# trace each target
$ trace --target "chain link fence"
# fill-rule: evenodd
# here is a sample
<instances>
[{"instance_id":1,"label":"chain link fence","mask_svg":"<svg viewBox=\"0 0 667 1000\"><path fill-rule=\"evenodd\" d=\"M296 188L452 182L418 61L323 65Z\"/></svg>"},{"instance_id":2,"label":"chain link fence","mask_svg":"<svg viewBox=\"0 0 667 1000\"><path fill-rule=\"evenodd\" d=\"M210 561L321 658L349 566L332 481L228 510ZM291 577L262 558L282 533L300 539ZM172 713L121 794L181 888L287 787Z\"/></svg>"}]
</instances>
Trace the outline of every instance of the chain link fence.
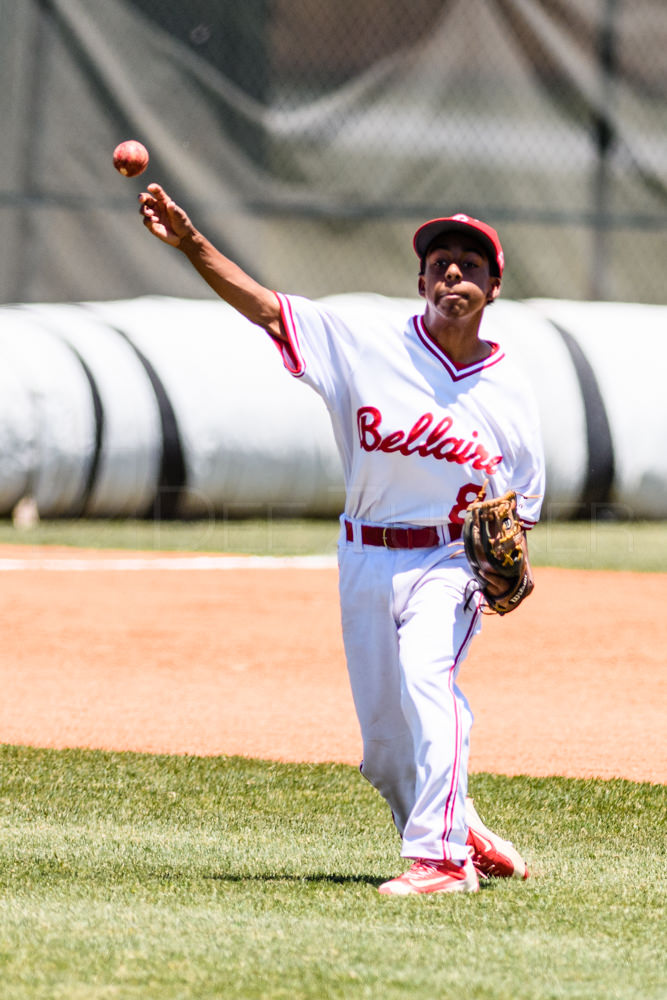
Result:
<instances>
[{"instance_id":1,"label":"chain link fence","mask_svg":"<svg viewBox=\"0 0 667 1000\"><path fill-rule=\"evenodd\" d=\"M130 135L144 141L152 152L148 179L160 180L220 247L266 285L315 297L345 291L372 291L395 296L416 296L416 261L411 248L412 231L427 217L464 211L498 227L508 259L503 296L667 303L663 272L667 252L667 6L660 0L336 0L87 0L0 0L3 19L0 110L6 138L0 150L0 208L4 237L0 254L1 302L124 298L153 293L202 297L210 293L179 256L155 245L136 218L134 196L146 180L125 181L111 169L111 149Z\"/></svg>"}]
</instances>

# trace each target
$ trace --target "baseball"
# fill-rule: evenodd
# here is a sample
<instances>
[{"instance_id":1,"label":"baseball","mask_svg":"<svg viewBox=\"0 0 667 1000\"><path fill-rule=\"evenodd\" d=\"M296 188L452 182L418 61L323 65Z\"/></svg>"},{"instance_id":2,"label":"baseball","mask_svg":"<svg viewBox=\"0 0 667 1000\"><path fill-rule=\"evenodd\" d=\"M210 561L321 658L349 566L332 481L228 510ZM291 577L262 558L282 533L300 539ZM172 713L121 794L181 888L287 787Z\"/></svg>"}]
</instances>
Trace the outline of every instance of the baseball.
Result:
<instances>
[{"instance_id":1,"label":"baseball","mask_svg":"<svg viewBox=\"0 0 667 1000\"><path fill-rule=\"evenodd\" d=\"M127 177L132 177L140 175L147 167L149 160L149 155L145 146L140 142L136 140L126 140L117 145L113 154L113 162L116 169L123 175Z\"/></svg>"}]
</instances>

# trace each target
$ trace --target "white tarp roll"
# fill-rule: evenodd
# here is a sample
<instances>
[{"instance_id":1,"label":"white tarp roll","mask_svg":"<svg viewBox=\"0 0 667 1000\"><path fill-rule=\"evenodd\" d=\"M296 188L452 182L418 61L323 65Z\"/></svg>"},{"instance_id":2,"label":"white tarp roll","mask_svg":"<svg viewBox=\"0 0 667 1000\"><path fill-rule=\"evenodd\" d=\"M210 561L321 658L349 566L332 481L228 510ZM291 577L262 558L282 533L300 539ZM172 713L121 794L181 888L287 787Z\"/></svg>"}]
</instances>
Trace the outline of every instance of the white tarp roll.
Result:
<instances>
[{"instance_id":1,"label":"white tarp roll","mask_svg":"<svg viewBox=\"0 0 667 1000\"><path fill-rule=\"evenodd\" d=\"M265 334L220 301L149 297L111 302L0 308L0 358L6 390L0 399L0 514L7 514L23 489L34 493L41 516L74 516L82 513L98 516L130 516L151 511L172 516L230 517L250 514L335 515L344 503L341 468L326 408L316 394L285 372L278 351ZM546 518L563 519L604 504L620 517L667 518L667 404L660 384L667 352L667 307L537 300L520 302L500 299L485 315L481 336L498 341L530 379L538 399L547 465ZM328 297L327 306L360 317L381 309L398 324L423 308L423 301L360 294Z\"/></svg>"},{"instance_id":2,"label":"white tarp roll","mask_svg":"<svg viewBox=\"0 0 667 1000\"><path fill-rule=\"evenodd\" d=\"M598 302L576 302L556 300L534 300L530 306L566 330L576 339L592 366L604 400L612 438L614 462L614 498L617 516L630 519L657 519L667 517L667 395L665 391L665 372L667 368L667 307L654 305Z\"/></svg>"},{"instance_id":3,"label":"white tarp roll","mask_svg":"<svg viewBox=\"0 0 667 1000\"><path fill-rule=\"evenodd\" d=\"M30 491L42 516L74 516L79 513L90 463L94 454L95 426L93 403L87 378L75 354L59 337L50 332L48 321L38 321L17 308L2 308L0 325L0 365L9 364L16 371L29 398L32 413L16 412L15 434L18 440L25 440L30 464ZM3 424L7 425L6 401L2 398ZM8 514L14 504L8 504L2 512ZM7 456L2 456L2 468L7 464ZM34 438L26 429L34 426Z\"/></svg>"},{"instance_id":4,"label":"white tarp roll","mask_svg":"<svg viewBox=\"0 0 667 1000\"><path fill-rule=\"evenodd\" d=\"M151 362L174 410L185 461L185 485L177 511L181 516L238 515L248 512L272 512L296 515L326 515L340 510L343 499L341 470L326 409L316 395L299 384L285 372L278 352L264 332L250 323L223 302L144 298L137 300L91 305L97 315L122 330Z\"/></svg>"},{"instance_id":5,"label":"white tarp roll","mask_svg":"<svg viewBox=\"0 0 667 1000\"><path fill-rule=\"evenodd\" d=\"M0 514L10 511L23 496L31 495L33 491L33 477L36 461L35 453L37 436L34 411L30 394L9 356L2 351L0 336Z\"/></svg>"},{"instance_id":6,"label":"white tarp roll","mask_svg":"<svg viewBox=\"0 0 667 1000\"><path fill-rule=\"evenodd\" d=\"M97 467L84 510L86 516L140 516L149 509L154 497L162 447L161 432L157 401L146 372L128 341L97 318L91 310L77 305L53 305L24 306L25 315L33 316L71 346L87 369L98 395L98 405L101 409L101 435L98 445Z\"/></svg>"}]
</instances>

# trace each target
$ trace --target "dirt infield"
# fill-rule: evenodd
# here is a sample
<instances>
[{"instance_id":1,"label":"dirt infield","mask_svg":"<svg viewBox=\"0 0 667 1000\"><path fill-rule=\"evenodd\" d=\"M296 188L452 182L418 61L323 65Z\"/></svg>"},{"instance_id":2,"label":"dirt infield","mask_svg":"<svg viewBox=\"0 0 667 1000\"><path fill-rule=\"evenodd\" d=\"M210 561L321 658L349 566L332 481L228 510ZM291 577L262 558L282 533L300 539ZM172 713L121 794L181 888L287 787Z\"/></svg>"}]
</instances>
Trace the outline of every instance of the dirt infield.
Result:
<instances>
[{"instance_id":1,"label":"dirt infield","mask_svg":"<svg viewBox=\"0 0 667 1000\"><path fill-rule=\"evenodd\" d=\"M339 627L335 568L301 568L239 560L222 570L220 559L208 563L176 555L137 554L0 546L2 653L0 664L0 742L51 747L82 747L206 755L234 754L286 761L359 761L360 741L345 670ZM489 616L461 672L460 683L475 711L470 770L510 774L616 777L667 783L666 671L667 627L667 575L538 569L536 592L517 613L502 619Z\"/></svg>"}]
</instances>

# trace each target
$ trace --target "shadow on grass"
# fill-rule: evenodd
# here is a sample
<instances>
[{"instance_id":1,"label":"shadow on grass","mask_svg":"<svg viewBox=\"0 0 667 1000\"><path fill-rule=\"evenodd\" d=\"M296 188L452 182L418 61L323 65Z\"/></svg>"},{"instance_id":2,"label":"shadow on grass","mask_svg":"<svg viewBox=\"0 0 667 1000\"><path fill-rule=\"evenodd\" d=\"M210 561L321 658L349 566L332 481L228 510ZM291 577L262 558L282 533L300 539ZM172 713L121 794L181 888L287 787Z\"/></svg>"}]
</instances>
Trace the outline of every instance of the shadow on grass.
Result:
<instances>
[{"instance_id":1,"label":"shadow on grass","mask_svg":"<svg viewBox=\"0 0 667 1000\"><path fill-rule=\"evenodd\" d=\"M301 883L362 884L366 884L378 887L385 879L361 875L326 874L322 873L297 875L293 874L266 873L264 874L217 874L204 876L206 879L225 882L236 883L252 882Z\"/></svg>"},{"instance_id":2,"label":"shadow on grass","mask_svg":"<svg viewBox=\"0 0 667 1000\"><path fill-rule=\"evenodd\" d=\"M292 884L303 884L364 885L377 888L385 881L396 876L389 874L382 878L360 875L329 874L321 873L300 875L296 874L266 874L223 874L207 875L204 879L237 884L249 882L279 883ZM480 879L479 885L480 891L487 892L493 890L501 880L493 878Z\"/></svg>"}]
</instances>

